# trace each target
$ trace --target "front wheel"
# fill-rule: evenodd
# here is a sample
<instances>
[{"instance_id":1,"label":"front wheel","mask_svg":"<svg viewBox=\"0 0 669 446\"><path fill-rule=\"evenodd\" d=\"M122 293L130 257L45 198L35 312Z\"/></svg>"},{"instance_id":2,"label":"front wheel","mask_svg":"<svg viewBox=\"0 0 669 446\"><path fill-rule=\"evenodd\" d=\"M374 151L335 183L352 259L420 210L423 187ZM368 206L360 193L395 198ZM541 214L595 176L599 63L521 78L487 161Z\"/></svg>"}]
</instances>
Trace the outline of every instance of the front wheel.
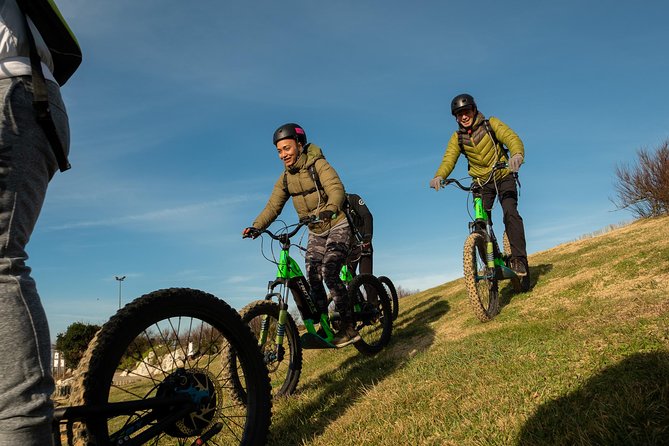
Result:
<instances>
[{"instance_id":1,"label":"front wheel","mask_svg":"<svg viewBox=\"0 0 669 446\"><path fill-rule=\"evenodd\" d=\"M197 290L175 288L156 291L135 300L116 313L102 328L91 343L80 364L80 376L73 389L72 403L101 406L116 402L135 403L146 407L126 410L114 416L105 417L93 415L86 419L86 429L79 433L88 444L166 444L189 445L211 436L210 444L256 445L266 443L271 413L271 399L269 379L257 345L248 327L228 304L212 295ZM228 367L224 352L233 349L238 359L240 374L247 396L244 402L238 402L224 375ZM193 409L178 403L160 401L186 395ZM152 400L153 406L146 405Z\"/></svg>"},{"instance_id":2,"label":"front wheel","mask_svg":"<svg viewBox=\"0 0 669 446\"><path fill-rule=\"evenodd\" d=\"M284 337L282 345L277 345L276 341L280 311L278 303L267 300L258 300L250 303L240 311L243 321L249 325L262 351L265 364L268 369L271 379L272 393L274 397L289 395L295 391L300 377L302 366L302 351L298 329L291 315L288 312L284 330ZM232 383L235 387L239 382L233 375Z\"/></svg>"},{"instance_id":3,"label":"front wheel","mask_svg":"<svg viewBox=\"0 0 669 446\"><path fill-rule=\"evenodd\" d=\"M374 276L370 274L359 274L348 284L348 296L353 307L353 315L355 322L355 327L362 339L354 344L357 350L366 355L372 355L377 353L389 343L392 330L392 313L390 300L382 283Z\"/></svg>"},{"instance_id":4,"label":"front wheel","mask_svg":"<svg viewBox=\"0 0 669 446\"><path fill-rule=\"evenodd\" d=\"M488 268L486 258L486 244L485 237L480 233L474 232L466 239L463 251L463 255L464 277L470 303L475 314L481 322L486 322L491 320L499 311L498 288L498 282L495 275L495 271Z\"/></svg>"},{"instance_id":5,"label":"front wheel","mask_svg":"<svg viewBox=\"0 0 669 446\"><path fill-rule=\"evenodd\" d=\"M399 310L398 295L397 291L391 279L385 276L381 276L377 278L385 288L387 293L391 300L392 317L393 321L397 319Z\"/></svg>"}]
</instances>

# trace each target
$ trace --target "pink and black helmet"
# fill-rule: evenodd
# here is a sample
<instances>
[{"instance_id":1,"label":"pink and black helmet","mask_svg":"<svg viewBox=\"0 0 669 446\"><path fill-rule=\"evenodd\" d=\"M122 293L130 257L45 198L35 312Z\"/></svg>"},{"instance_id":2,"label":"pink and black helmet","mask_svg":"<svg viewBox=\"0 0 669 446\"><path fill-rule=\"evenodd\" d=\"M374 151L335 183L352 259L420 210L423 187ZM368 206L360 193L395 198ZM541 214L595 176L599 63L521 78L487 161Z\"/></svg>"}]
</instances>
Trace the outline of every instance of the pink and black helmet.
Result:
<instances>
[{"instance_id":1,"label":"pink and black helmet","mask_svg":"<svg viewBox=\"0 0 669 446\"><path fill-rule=\"evenodd\" d=\"M304 146L307 142L306 132L304 130L300 125L293 123L288 123L281 126L274 132L273 139L273 144L276 145L280 140L287 139L292 139L296 141Z\"/></svg>"}]
</instances>

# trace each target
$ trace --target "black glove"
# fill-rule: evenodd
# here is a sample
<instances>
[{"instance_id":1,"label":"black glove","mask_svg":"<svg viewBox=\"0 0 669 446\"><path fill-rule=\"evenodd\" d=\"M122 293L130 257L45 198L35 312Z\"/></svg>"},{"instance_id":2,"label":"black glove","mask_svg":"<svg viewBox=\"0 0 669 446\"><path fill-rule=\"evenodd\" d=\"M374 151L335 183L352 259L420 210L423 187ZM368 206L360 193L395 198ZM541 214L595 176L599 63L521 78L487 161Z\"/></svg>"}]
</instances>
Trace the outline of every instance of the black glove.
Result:
<instances>
[{"instance_id":1,"label":"black glove","mask_svg":"<svg viewBox=\"0 0 669 446\"><path fill-rule=\"evenodd\" d=\"M320 211L319 218L322 221L328 221L332 219L332 218L335 214L336 213L330 210L325 210L321 212Z\"/></svg>"},{"instance_id":2,"label":"black glove","mask_svg":"<svg viewBox=\"0 0 669 446\"><path fill-rule=\"evenodd\" d=\"M254 239L258 237L261 233L262 232L258 229L254 227L248 227L244 229L242 234L242 238L249 238L249 237Z\"/></svg>"}]
</instances>

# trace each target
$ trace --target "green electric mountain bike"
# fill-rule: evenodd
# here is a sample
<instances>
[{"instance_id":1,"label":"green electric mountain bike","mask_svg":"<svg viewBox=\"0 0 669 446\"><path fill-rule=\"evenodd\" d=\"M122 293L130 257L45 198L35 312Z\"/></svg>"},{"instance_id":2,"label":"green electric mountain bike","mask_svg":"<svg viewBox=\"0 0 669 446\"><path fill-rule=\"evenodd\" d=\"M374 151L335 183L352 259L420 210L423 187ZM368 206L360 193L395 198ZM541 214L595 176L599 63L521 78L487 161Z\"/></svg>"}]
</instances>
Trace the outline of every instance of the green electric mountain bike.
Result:
<instances>
[{"instance_id":1,"label":"green electric mountain bike","mask_svg":"<svg viewBox=\"0 0 669 446\"><path fill-rule=\"evenodd\" d=\"M249 324L264 355L264 360L271 376L273 396L279 396L292 394L298 383L302 367L302 349L331 349L336 347L331 343L339 324L337 314L330 315L326 309L320 309L310 292L310 286L297 263L288 253L293 245L290 240L306 225L316 220L307 218L294 225L287 226L276 232L264 229L261 233L280 243L281 249L278 260L268 259L278 266L276 279L269 282L268 291L264 299L252 302L240 311L243 320ZM380 351L390 340L392 328L392 314L390 301L384 287L375 276L368 274L358 274L347 283L347 291L356 329L362 338L353 344L358 351L367 355L372 355ZM288 301L291 293L304 324L302 335L288 309ZM233 383L236 367L230 367ZM229 363L235 364L233 351ZM243 400L243 390L239 395Z\"/></svg>"},{"instance_id":2,"label":"green electric mountain bike","mask_svg":"<svg viewBox=\"0 0 669 446\"><path fill-rule=\"evenodd\" d=\"M193 289L175 288L156 291L136 299L117 312L99 331L82 359L71 391L70 406L55 408L54 444L60 446L64 439L68 445L203 445L265 445L271 418L271 393L268 373L254 336L235 310L215 296ZM236 379L234 387L229 379L228 354L231 350L235 355ZM243 400L238 399L237 388L244 387L245 395Z\"/></svg>"},{"instance_id":3,"label":"green electric mountain bike","mask_svg":"<svg viewBox=\"0 0 669 446\"><path fill-rule=\"evenodd\" d=\"M474 216L469 225L470 234L465 241L463 252L463 261L464 277L470 303L475 314L482 323L492 320L499 312L500 308L498 281L510 279L515 292L528 291L530 282L529 269L526 276L520 277L509 266L511 251L507 235L504 232L503 241L504 252L500 251L497 239L494 233L490 217L491 209L484 209L480 186L474 183L470 186L465 186L455 179L446 179L441 182L442 186L454 184L462 190L471 193L473 198ZM507 163L501 162L495 165L485 183L492 180L496 171L507 167Z\"/></svg>"}]
</instances>

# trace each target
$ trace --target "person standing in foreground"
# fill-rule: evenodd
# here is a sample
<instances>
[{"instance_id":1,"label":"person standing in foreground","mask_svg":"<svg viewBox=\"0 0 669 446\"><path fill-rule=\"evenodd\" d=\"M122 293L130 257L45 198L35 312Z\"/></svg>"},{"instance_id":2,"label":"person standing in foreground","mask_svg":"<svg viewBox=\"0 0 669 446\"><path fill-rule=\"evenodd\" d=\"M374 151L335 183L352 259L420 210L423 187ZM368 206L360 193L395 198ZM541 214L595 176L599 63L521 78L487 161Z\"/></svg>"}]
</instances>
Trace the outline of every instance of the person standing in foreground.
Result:
<instances>
[{"instance_id":1,"label":"person standing in foreground","mask_svg":"<svg viewBox=\"0 0 669 446\"><path fill-rule=\"evenodd\" d=\"M342 323L332 342L336 347L343 347L361 339L353 324L353 316L345 286L339 276L341 268L346 260L352 235L347 219L343 211L345 192L344 187L337 173L323 156L321 148L307 141L306 133L302 127L292 122L278 128L273 135L273 142L285 168L277 180L267 204L252 225L243 230L243 237L256 237L278 217L288 199L292 198L293 204L300 219L312 216L318 217L318 221L310 224L306 257L307 279L310 285L312 296L322 313L327 313L328 302L323 282L324 280L333 298L336 310L340 315Z\"/></svg>"},{"instance_id":2,"label":"person standing in foreground","mask_svg":"<svg viewBox=\"0 0 669 446\"><path fill-rule=\"evenodd\" d=\"M502 205L505 228L511 247L510 267L520 276L526 276L529 268L527 260L525 232L522 218L517 210L518 194L515 175L524 161L524 145L516 133L499 119L492 117L488 120L477 108L474 98L468 94L460 94L452 100L451 111L458 124L458 129L450 138L441 163L434 178L430 182L430 187L439 190L442 180L447 178L454 168L460 154L464 154L469 164L468 172L475 184L481 187L484 209L491 210L496 195ZM489 182L491 169L498 162L508 162L508 169L497 170Z\"/></svg>"},{"instance_id":3,"label":"person standing in foreground","mask_svg":"<svg viewBox=\"0 0 669 446\"><path fill-rule=\"evenodd\" d=\"M58 168L66 169L69 146L69 123L59 88L75 70L81 59L62 73L62 65L54 66L54 57L35 24L48 15L35 13L31 16L27 11L46 7L53 14L48 16L62 18L52 1L0 0L0 121L0 336L2 340L0 368L0 445L42 446L52 444L51 426L53 413L51 397L54 387L51 371L50 335L46 317L30 269L26 264L28 256L25 250L41 210L48 184Z\"/></svg>"}]
</instances>

